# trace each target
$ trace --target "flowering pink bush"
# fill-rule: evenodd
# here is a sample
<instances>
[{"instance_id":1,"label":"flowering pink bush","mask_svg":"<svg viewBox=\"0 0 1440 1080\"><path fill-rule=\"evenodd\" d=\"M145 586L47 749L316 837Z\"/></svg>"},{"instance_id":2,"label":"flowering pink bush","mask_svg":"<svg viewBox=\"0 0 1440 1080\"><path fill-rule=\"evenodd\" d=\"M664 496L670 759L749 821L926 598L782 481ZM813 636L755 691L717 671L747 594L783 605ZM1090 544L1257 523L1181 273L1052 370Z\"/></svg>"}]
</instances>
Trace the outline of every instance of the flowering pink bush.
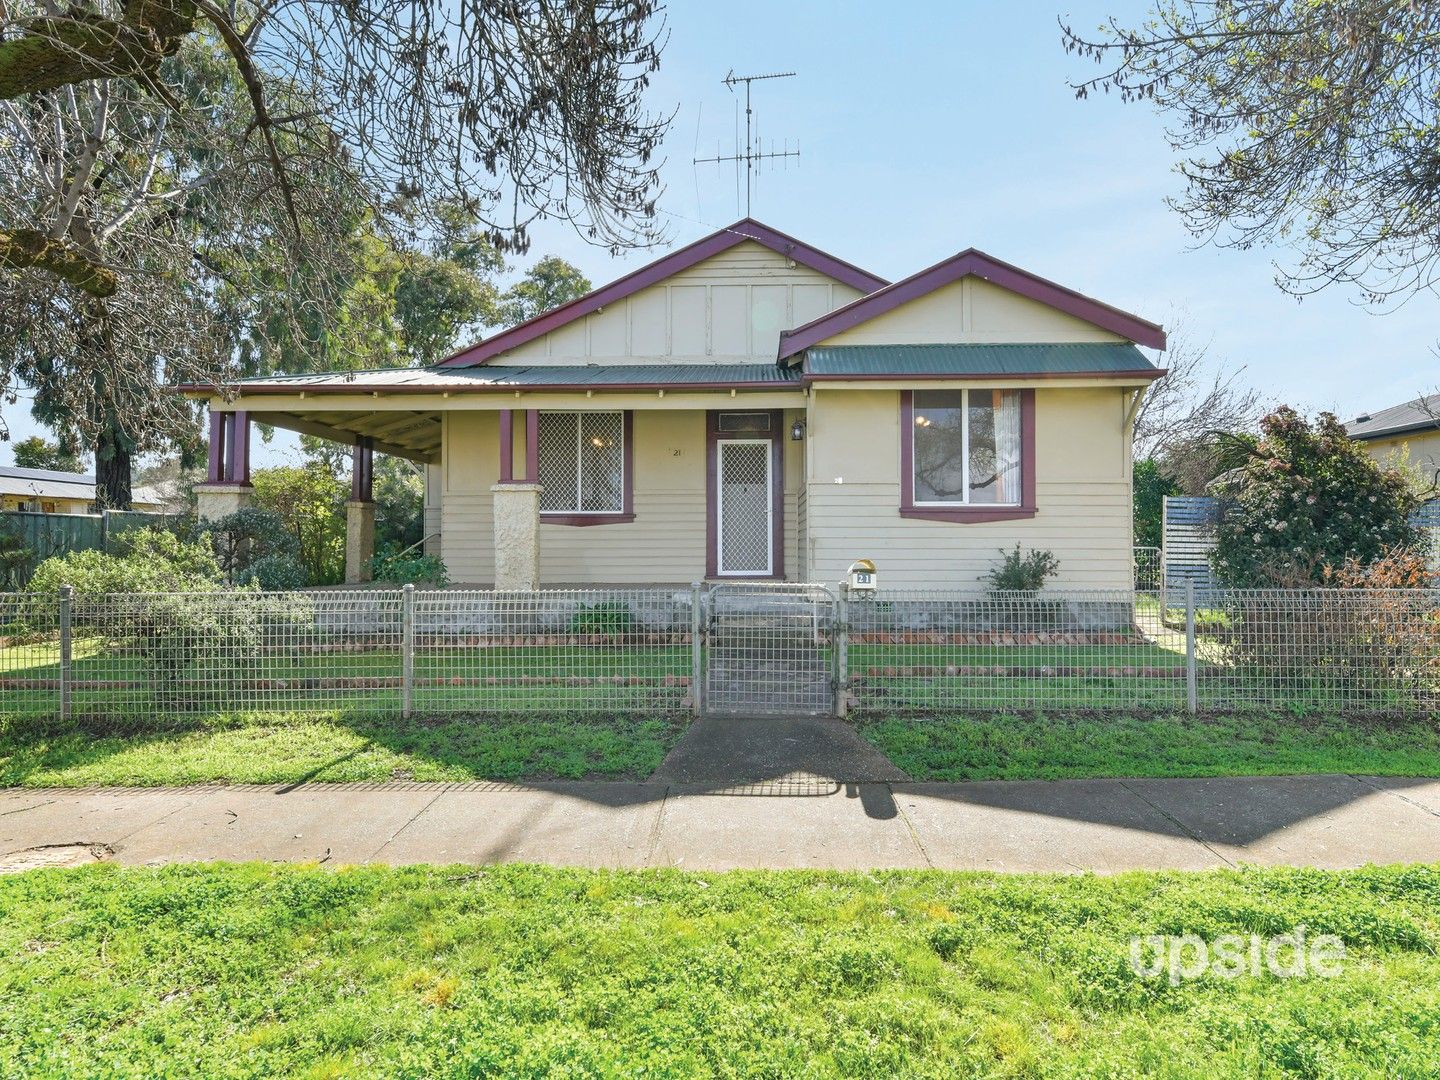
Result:
<instances>
[{"instance_id":1,"label":"flowering pink bush","mask_svg":"<svg viewBox=\"0 0 1440 1080\"><path fill-rule=\"evenodd\" d=\"M1234 472L1226 505L1217 527L1217 543L1211 556L1214 572L1224 582L1240 588L1295 587L1334 584L1332 568L1365 566L1417 544L1421 536L1406 520L1418 502L1403 472L1381 466L1347 435L1335 415L1322 412L1312 423L1286 405L1262 419L1260 438L1246 448L1245 459Z\"/></svg>"}]
</instances>

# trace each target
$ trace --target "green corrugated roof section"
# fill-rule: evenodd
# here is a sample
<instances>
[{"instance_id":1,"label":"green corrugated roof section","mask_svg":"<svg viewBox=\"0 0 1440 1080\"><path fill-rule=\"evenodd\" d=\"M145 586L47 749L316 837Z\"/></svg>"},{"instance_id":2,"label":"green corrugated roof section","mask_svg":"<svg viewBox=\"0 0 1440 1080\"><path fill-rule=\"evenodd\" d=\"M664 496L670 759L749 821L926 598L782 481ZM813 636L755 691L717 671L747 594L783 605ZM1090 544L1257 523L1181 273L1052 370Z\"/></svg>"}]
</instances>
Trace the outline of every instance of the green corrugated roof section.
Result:
<instances>
[{"instance_id":1,"label":"green corrugated roof section","mask_svg":"<svg viewBox=\"0 0 1440 1080\"><path fill-rule=\"evenodd\" d=\"M806 372L818 377L875 376L980 376L1073 375L1155 373L1158 369L1134 345L1127 343L1083 343L1025 344L936 344L815 347L809 348L804 365Z\"/></svg>"}]
</instances>

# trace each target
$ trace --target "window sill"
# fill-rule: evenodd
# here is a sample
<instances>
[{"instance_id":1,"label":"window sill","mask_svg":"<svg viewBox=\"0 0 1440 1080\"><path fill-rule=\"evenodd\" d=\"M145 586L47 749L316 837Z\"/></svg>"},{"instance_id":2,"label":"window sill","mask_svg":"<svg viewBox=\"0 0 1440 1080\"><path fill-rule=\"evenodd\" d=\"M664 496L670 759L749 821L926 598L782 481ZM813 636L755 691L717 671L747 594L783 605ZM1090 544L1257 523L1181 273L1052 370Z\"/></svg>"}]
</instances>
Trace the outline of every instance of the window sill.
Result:
<instances>
[{"instance_id":1,"label":"window sill","mask_svg":"<svg viewBox=\"0 0 1440 1080\"><path fill-rule=\"evenodd\" d=\"M590 526L627 523L635 521L635 513L572 514L545 512L540 514L540 524L546 524L568 526Z\"/></svg>"},{"instance_id":2,"label":"window sill","mask_svg":"<svg viewBox=\"0 0 1440 1080\"><path fill-rule=\"evenodd\" d=\"M959 523L977 523L1016 520L1032 518L1038 513L1036 507L1014 506L974 506L952 508L930 507L901 507L899 513L904 518Z\"/></svg>"}]
</instances>

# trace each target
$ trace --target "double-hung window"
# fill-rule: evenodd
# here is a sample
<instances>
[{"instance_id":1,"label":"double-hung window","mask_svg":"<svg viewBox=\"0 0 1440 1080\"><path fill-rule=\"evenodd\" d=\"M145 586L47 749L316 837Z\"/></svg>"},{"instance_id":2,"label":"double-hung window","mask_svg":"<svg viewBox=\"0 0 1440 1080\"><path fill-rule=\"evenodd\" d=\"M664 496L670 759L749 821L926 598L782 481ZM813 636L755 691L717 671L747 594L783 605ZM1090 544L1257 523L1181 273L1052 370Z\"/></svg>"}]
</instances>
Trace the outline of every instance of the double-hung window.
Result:
<instances>
[{"instance_id":1,"label":"double-hung window","mask_svg":"<svg viewBox=\"0 0 1440 1080\"><path fill-rule=\"evenodd\" d=\"M602 520L629 513L627 495L629 458L626 416L623 412L541 412L538 417L538 479L541 486L540 507L542 514L594 518Z\"/></svg>"},{"instance_id":2,"label":"double-hung window","mask_svg":"<svg viewBox=\"0 0 1440 1080\"><path fill-rule=\"evenodd\" d=\"M1017 515L1033 508L1033 498L1027 490L1025 425L1033 422L1033 404L1027 409L1027 396L1033 402L1032 391L962 388L942 390L918 390L905 394L902 409L906 446L903 511L919 516L961 517L1013 512Z\"/></svg>"}]
</instances>

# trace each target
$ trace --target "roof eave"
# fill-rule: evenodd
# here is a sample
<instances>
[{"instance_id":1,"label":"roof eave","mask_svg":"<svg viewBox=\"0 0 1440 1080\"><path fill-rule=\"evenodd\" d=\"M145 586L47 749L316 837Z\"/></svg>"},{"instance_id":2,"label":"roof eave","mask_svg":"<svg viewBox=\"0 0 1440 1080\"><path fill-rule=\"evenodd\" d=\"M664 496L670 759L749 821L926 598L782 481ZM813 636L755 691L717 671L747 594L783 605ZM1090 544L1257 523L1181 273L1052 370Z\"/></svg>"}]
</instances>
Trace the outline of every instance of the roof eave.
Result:
<instances>
[{"instance_id":1,"label":"roof eave","mask_svg":"<svg viewBox=\"0 0 1440 1080\"><path fill-rule=\"evenodd\" d=\"M1433 420L1428 420L1422 423L1398 426L1397 427L1363 432L1353 432L1347 431L1347 435L1354 441L1367 441L1375 439L1390 438L1410 434L1432 432L1440 434L1440 422Z\"/></svg>"},{"instance_id":2,"label":"roof eave","mask_svg":"<svg viewBox=\"0 0 1440 1080\"><path fill-rule=\"evenodd\" d=\"M930 373L896 372L844 374L824 374L806 373L805 383L832 382L921 381L1046 381L1072 379L1091 380L1138 381L1151 382L1167 373L1167 369L1150 368L1125 371L978 372L962 373Z\"/></svg>"}]
</instances>

